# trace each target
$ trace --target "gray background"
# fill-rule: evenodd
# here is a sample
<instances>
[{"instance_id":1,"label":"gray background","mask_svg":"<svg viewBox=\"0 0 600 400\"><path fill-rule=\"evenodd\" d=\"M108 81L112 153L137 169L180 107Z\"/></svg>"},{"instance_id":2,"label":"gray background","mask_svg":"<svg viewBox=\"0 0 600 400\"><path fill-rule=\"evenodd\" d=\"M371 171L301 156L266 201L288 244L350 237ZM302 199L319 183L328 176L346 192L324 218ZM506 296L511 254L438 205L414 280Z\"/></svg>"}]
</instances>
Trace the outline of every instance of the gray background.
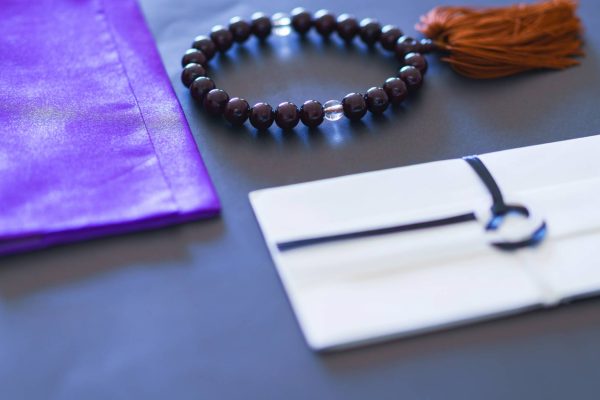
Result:
<instances>
[{"instance_id":1,"label":"gray background","mask_svg":"<svg viewBox=\"0 0 600 400\"><path fill-rule=\"evenodd\" d=\"M600 40L600 2L582 1L580 13L586 26L587 56L580 67L561 72L544 72L484 83L461 78L431 55L427 82L420 94L401 108L378 120L367 116L362 124L352 126L345 120L323 124L320 131L311 135L303 128L283 136L276 128L268 135L255 135L251 129L233 130L206 118L196 109L179 80L179 58L194 36L238 14L247 17L257 9L270 13L293 8L297 3L172 0L142 1L143 9L224 206L221 218L159 230L71 245L0 260L0 399L194 399L273 398L414 399L517 398L530 399L597 398L600 387L600 300L592 299L557 308L340 353L316 355L306 347L247 200L248 192L259 188L442 159L600 133L597 105ZM315 40L302 44L293 36L270 39L272 46L261 48L253 41L215 64L214 77L220 87L252 101L266 100L274 104L288 99L299 103L311 97L323 101L377 85L394 72L395 62L376 54L369 56L360 45L353 50ZM360 1L303 2L311 11L325 6L337 13L348 12L401 26L410 34L417 17L443 0L364 2ZM501 4L507 1L461 0L461 4Z\"/></svg>"}]
</instances>

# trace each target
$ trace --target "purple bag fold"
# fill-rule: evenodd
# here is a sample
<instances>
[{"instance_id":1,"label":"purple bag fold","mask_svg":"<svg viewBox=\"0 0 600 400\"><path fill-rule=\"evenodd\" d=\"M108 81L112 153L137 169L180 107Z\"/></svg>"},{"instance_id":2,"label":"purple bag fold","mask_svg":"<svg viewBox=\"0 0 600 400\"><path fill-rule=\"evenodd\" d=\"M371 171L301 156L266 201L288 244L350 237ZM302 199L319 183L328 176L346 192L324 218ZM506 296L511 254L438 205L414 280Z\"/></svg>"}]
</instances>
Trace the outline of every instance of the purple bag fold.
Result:
<instances>
[{"instance_id":1,"label":"purple bag fold","mask_svg":"<svg viewBox=\"0 0 600 400\"><path fill-rule=\"evenodd\" d=\"M40 0L33 3L16 0L5 0L0 11L0 254L22 251L99 236L150 228L215 215L220 209L218 200L186 121L139 8L135 0Z\"/></svg>"}]
</instances>

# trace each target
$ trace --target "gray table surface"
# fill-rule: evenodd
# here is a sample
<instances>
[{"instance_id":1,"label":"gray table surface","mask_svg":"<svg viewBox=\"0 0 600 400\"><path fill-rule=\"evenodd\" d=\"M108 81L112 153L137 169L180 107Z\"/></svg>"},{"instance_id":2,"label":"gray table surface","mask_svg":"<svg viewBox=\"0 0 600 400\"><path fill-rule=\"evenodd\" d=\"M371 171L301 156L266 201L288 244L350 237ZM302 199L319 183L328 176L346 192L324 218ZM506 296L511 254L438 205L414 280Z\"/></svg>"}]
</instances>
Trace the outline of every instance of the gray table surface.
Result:
<instances>
[{"instance_id":1,"label":"gray table surface","mask_svg":"<svg viewBox=\"0 0 600 400\"><path fill-rule=\"evenodd\" d=\"M297 3L260 1L249 4L240 1L144 0L142 5L164 61L222 201L222 217L160 230L71 245L0 260L0 399L296 399L317 398L366 399L596 399L600 390L600 300L592 299L561 307L339 353L315 355L305 344L250 207L246 194L259 188L456 157L600 133L599 102L600 2L581 0L581 15L587 28L587 56L580 67L561 72L541 72L499 81L479 82L461 78L432 56L424 90L402 108L379 119L365 118L364 123L352 126L346 121L324 124L319 132L310 135L303 127L293 134L254 135L252 129L237 131L205 118L195 107L179 81L179 58L194 36L238 14L246 16L259 9L269 13L293 8ZM385 57L366 56L360 47L354 50L316 40L303 44L293 37L271 39L272 47L259 47L253 42L218 62L214 76L220 86L251 101L266 100L274 104L287 99L297 102L313 97L323 101L376 85L393 73L395 65ZM417 17L443 0L370 2L340 1L302 3L313 11L321 7L397 24L411 34ZM499 4L507 1L461 0L461 4Z\"/></svg>"}]
</instances>

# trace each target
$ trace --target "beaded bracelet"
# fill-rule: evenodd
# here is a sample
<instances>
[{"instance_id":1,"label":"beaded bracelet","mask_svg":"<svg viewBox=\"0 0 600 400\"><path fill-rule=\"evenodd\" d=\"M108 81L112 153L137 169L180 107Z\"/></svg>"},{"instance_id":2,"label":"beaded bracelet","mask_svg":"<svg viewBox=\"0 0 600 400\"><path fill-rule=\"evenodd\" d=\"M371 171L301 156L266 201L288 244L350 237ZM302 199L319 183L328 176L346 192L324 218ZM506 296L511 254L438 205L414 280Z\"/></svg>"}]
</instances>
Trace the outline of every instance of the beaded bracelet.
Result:
<instances>
[{"instance_id":1,"label":"beaded bracelet","mask_svg":"<svg viewBox=\"0 0 600 400\"><path fill-rule=\"evenodd\" d=\"M316 128L326 119L332 122L341 119L343 115L353 121L359 120L369 111L373 114L382 114L390 104L396 105L404 101L408 94L421 86L428 63L422 54L434 49L433 41L426 38L418 40L405 36L399 28L391 25L382 26L374 19L366 18L359 22L352 15L342 14L337 18L327 10L320 10L313 15L301 8L295 8L290 15L279 13L270 18L262 13L254 13L250 23L239 17L231 18L228 28L217 24L208 36L198 36L182 59L183 70L181 77L183 84L190 89L191 95L210 115L223 116L232 126L241 126L248 120L258 130L268 129L274 122L283 130L293 129L300 121L309 128ZM219 52L224 53L232 47L234 42L243 43L252 35L264 41L272 32L283 37L293 30L304 36L313 26L320 35L326 38L335 32L347 43L351 43L357 35L367 46L372 47L379 43L383 49L394 53L403 64L395 77L388 78L382 87L372 87L364 93L349 93L341 101L329 100L323 104L315 100L308 100L299 108L292 102L283 102L274 109L267 103L260 102L250 107L247 101L239 97L230 98L224 90L216 88L214 81L207 76L206 64Z\"/></svg>"}]
</instances>

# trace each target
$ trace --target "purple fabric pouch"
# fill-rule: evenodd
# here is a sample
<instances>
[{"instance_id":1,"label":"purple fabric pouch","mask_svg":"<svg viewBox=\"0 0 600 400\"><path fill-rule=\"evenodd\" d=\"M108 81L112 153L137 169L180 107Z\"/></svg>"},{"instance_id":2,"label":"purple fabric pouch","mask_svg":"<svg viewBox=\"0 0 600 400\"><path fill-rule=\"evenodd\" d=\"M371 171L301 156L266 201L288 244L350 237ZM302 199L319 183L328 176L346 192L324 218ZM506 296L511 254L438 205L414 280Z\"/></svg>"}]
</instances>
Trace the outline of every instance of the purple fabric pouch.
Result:
<instances>
[{"instance_id":1,"label":"purple fabric pouch","mask_svg":"<svg viewBox=\"0 0 600 400\"><path fill-rule=\"evenodd\" d=\"M220 210L219 202L144 19L135 0L40 0L33 2L18 0L3 0L0 12L0 255L95 237L166 225L214 215Z\"/></svg>"}]
</instances>

